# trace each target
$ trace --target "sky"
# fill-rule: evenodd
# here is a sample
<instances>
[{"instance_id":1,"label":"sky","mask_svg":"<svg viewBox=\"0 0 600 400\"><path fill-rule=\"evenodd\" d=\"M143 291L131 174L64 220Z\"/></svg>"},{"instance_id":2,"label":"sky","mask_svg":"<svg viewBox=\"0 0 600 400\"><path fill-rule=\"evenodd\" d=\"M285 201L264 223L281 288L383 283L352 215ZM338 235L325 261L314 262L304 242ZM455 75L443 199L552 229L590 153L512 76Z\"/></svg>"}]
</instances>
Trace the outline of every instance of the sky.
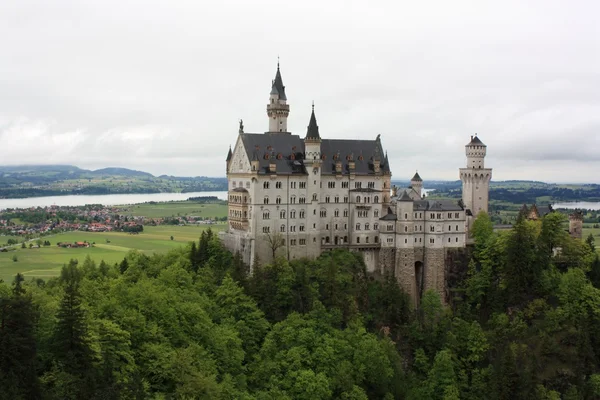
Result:
<instances>
[{"instance_id":1,"label":"sky","mask_svg":"<svg viewBox=\"0 0 600 400\"><path fill-rule=\"evenodd\" d=\"M591 1L520 0L490 1L278 0L161 1L101 0L8 0L0 5L0 165L39 164L71 164L84 168L123 167L146 171L156 175L224 176L226 151L236 142L239 119L243 119L246 132L262 133L268 129L266 107L278 56L290 108L288 127L292 133L305 136L313 100L321 137L368 139L380 135L396 180L410 178L417 169L423 180L457 180L459 168L466 165L464 147L474 133L487 145L486 167L493 167L493 180L523 179L556 182L600 183L600 23L600 3Z\"/></svg>"}]
</instances>

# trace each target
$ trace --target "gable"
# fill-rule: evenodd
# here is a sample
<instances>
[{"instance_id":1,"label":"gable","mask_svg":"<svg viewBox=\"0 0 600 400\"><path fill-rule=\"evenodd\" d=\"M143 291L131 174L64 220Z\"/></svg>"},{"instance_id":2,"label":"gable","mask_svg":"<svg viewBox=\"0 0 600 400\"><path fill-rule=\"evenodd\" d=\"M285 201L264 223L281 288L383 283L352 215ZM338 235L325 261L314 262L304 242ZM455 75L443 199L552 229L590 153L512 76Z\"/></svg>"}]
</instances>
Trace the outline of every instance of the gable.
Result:
<instances>
[{"instance_id":1,"label":"gable","mask_svg":"<svg viewBox=\"0 0 600 400\"><path fill-rule=\"evenodd\" d=\"M231 160L229 164L229 168L228 173L251 173L251 164L246 151L243 143L240 136L238 136L235 147L233 151Z\"/></svg>"}]
</instances>

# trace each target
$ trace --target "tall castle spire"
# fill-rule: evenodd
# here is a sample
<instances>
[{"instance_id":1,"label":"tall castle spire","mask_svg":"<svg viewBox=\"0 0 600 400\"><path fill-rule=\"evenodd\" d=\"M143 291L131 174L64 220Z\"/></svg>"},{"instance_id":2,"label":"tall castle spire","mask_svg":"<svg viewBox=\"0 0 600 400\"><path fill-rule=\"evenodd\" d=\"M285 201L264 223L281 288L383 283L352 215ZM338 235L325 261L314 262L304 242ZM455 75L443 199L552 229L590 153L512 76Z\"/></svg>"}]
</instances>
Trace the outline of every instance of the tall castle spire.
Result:
<instances>
[{"instance_id":1,"label":"tall castle spire","mask_svg":"<svg viewBox=\"0 0 600 400\"><path fill-rule=\"evenodd\" d=\"M278 60L276 74L275 78L272 82L272 86L269 98L269 103L267 106L267 114L269 118L269 133L278 132L287 132L287 118L289 114L289 105L287 105L287 98L285 92L285 87L281 75L280 66Z\"/></svg>"},{"instance_id":2,"label":"tall castle spire","mask_svg":"<svg viewBox=\"0 0 600 400\"><path fill-rule=\"evenodd\" d=\"M312 105L312 110L310 119L305 140L319 141L321 140L319 132L319 128L316 121L316 118L314 110L314 101Z\"/></svg>"}]
</instances>

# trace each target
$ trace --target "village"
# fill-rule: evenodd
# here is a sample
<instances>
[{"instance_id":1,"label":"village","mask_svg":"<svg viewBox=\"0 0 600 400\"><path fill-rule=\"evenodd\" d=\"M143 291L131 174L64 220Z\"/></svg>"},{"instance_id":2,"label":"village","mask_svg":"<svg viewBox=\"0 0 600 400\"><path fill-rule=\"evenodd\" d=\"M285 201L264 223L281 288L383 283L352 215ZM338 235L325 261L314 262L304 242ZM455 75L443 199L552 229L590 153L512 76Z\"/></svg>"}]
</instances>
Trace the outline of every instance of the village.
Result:
<instances>
[{"instance_id":1,"label":"village","mask_svg":"<svg viewBox=\"0 0 600 400\"><path fill-rule=\"evenodd\" d=\"M131 206L107 206L97 205L75 206L54 206L34 207L23 209L8 209L0 211L0 236L9 237L4 244L13 245L32 238L69 231L104 232L127 232L133 234L143 232L144 226L173 225L211 225L217 222L218 218L186 215L151 217L130 215ZM86 243L60 243L64 247L83 247ZM0 239L0 246L3 245L4 240Z\"/></svg>"}]
</instances>

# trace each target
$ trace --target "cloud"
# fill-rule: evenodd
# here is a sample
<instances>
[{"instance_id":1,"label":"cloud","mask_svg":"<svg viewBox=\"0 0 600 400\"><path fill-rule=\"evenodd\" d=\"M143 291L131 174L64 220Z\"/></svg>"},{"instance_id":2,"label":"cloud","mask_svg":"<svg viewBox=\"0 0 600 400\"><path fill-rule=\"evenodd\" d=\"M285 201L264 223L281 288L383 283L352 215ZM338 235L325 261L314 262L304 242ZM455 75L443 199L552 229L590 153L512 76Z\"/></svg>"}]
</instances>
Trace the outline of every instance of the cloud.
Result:
<instances>
[{"instance_id":1,"label":"cloud","mask_svg":"<svg viewBox=\"0 0 600 400\"><path fill-rule=\"evenodd\" d=\"M594 4L570 4L568 8L560 1L501 2L401 3L385 0L370 2L332 0L283 3L272 0L204 2L83 1L59 0L50 3L40 0L23 0L5 5L0 16L0 43L4 52L0 70L0 139L5 149L0 164L41 163L67 163L89 168L120 166L145 170L155 174L224 176L224 155L237 136L237 120L243 117L248 132L263 132L268 127L265 108L278 54L291 108L289 127L296 134L305 135L313 99L323 137L373 138L379 133L389 154L395 178L409 178L417 168L424 179L457 179L459 167L465 164L464 146L475 131L488 146L487 164L494 168L494 179L531 179L553 181L599 182L596 172L600 166L600 61L596 50L600 45L600 26L594 21L599 7Z\"/></svg>"}]
</instances>

